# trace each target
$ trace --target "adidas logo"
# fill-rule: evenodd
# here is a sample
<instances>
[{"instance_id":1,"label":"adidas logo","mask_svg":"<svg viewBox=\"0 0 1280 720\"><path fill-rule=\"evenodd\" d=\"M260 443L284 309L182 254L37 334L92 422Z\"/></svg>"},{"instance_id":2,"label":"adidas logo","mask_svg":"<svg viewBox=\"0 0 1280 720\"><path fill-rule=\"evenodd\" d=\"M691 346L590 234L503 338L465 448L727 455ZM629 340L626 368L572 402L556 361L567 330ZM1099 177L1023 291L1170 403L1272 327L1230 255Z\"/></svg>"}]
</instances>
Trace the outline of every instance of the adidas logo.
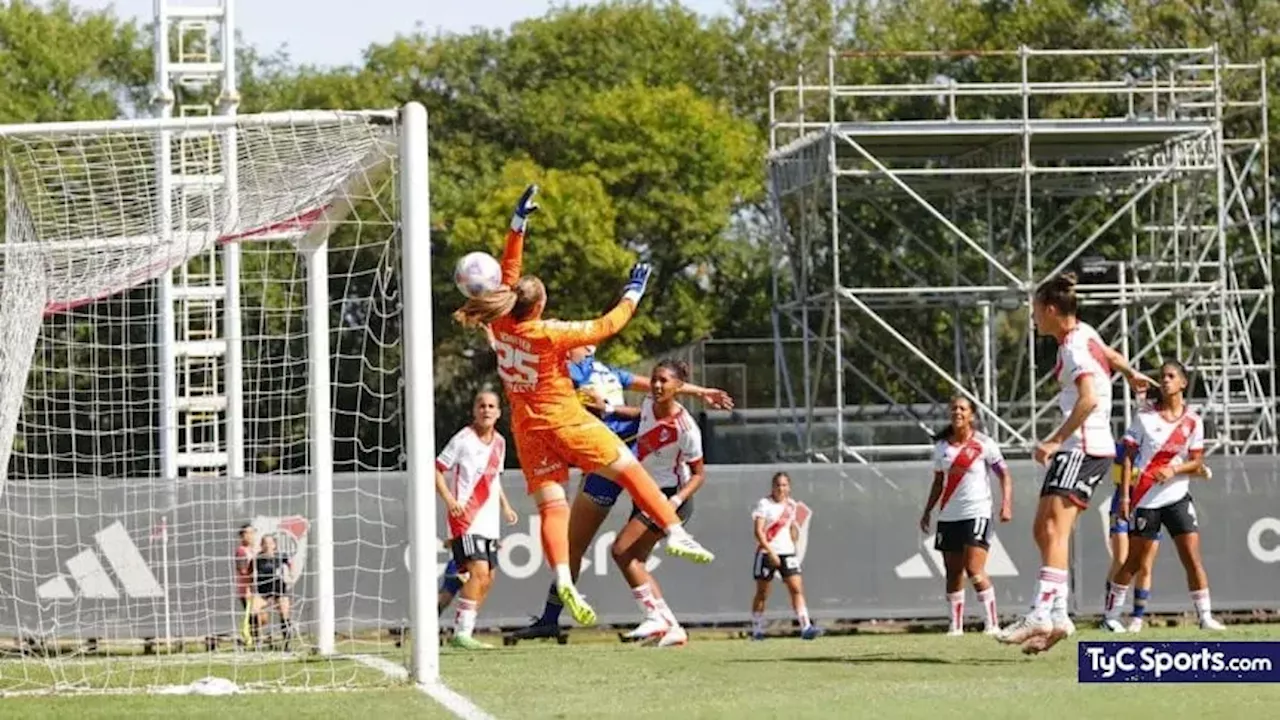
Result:
<instances>
[{"instance_id":1,"label":"adidas logo","mask_svg":"<svg viewBox=\"0 0 1280 720\"><path fill-rule=\"evenodd\" d=\"M164 598L164 591L121 522L118 521L93 535L98 552L86 547L64 563L68 575L60 575L41 584L37 589L37 596L43 600L73 600L77 598L111 600L121 597L112 576L113 574L127 598ZM111 575L107 572L99 558L99 552L111 569ZM74 591L69 580L75 583Z\"/></svg>"},{"instance_id":2,"label":"adidas logo","mask_svg":"<svg viewBox=\"0 0 1280 720\"><path fill-rule=\"evenodd\" d=\"M921 545L924 550L896 566L894 570L896 576L903 579L914 579L938 577L945 577L945 566L941 553L933 548L933 536L922 539ZM1018 575L1016 568L998 536L992 533L986 568L989 577L1014 577ZM925 559L926 555L936 571L936 576L931 570L929 564Z\"/></svg>"}]
</instances>

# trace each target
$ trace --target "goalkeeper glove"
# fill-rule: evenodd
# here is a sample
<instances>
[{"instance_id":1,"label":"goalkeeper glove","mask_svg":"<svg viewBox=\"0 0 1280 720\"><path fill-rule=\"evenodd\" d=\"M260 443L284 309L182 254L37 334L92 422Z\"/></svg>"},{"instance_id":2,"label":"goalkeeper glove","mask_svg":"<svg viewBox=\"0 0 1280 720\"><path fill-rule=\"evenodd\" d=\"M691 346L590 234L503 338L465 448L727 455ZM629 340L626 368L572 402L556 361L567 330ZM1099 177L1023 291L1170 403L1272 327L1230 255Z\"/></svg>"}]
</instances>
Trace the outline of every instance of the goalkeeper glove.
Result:
<instances>
[{"instance_id":1,"label":"goalkeeper glove","mask_svg":"<svg viewBox=\"0 0 1280 720\"><path fill-rule=\"evenodd\" d=\"M648 263L638 263L631 270L628 281L623 289L623 298L632 300L637 307L644 294L653 268Z\"/></svg>"},{"instance_id":2,"label":"goalkeeper glove","mask_svg":"<svg viewBox=\"0 0 1280 720\"><path fill-rule=\"evenodd\" d=\"M532 184L527 187L517 203L515 210L511 219L511 223L510 227L512 231L524 233L528 216L539 210L539 206L534 199L539 189L536 184Z\"/></svg>"}]
</instances>

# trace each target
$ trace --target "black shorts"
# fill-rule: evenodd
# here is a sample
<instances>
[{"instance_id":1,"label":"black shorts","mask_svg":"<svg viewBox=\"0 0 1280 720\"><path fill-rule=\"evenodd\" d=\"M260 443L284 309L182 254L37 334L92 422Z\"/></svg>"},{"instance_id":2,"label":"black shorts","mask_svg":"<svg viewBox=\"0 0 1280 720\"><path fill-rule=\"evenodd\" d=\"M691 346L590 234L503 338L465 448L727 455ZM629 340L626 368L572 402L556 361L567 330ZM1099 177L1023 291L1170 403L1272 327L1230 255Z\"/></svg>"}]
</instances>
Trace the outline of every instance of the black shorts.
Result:
<instances>
[{"instance_id":1,"label":"black shorts","mask_svg":"<svg viewBox=\"0 0 1280 720\"><path fill-rule=\"evenodd\" d=\"M632 510L630 515L630 519L639 519L647 528L660 534L664 531L657 523L642 512L633 502ZM691 517L693 513L693 498L689 498L675 511L682 523L687 522ZM669 498L673 496L678 492L679 488L669 488L660 488L665 497Z\"/></svg>"},{"instance_id":2,"label":"black shorts","mask_svg":"<svg viewBox=\"0 0 1280 720\"><path fill-rule=\"evenodd\" d=\"M770 581L778 573L783 579L801 575L801 567L797 558L791 554L783 554L777 555L782 567L776 568L772 565L767 553L757 549L753 565L753 578L758 581Z\"/></svg>"},{"instance_id":3,"label":"black shorts","mask_svg":"<svg viewBox=\"0 0 1280 720\"><path fill-rule=\"evenodd\" d=\"M1093 493L1103 479L1110 477L1114 458L1089 456L1078 450L1056 453L1051 460L1043 481L1040 497L1059 494L1082 508L1088 508Z\"/></svg>"},{"instance_id":4,"label":"black shorts","mask_svg":"<svg viewBox=\"0 0 1280 720\"><path fill-rule=\"evenodd\" d=\"M497 568L498 541L480 536L468 534L451 540L451 550L453 558L460 571L466 568L471 561L486 561L491 568Z\"/></svg>"},{"instance_id":5,"label":"black shorts","mask_svg":"<svg viewBox=\"0 0 1280 720\"><path fill-rule=\"evenodd\" d=\"M284 582L280 580L274 580L257 584L255 588L256 595L266 599L272 599L289 596L288 588Z\"/></svg>"},{"instance_id":6,"label":"black shorts","mask_svg":"<svg viewBox=\"0 0 1280 720\"><path fill-rule=\"evenodd\" d=\"M938 521L934 545L935 550L946 553L962 552L967 545L984 549L989 549L992 530L991 525L991 518L986 517L951 521Z\"/></svg>"},{"instance_id":7,"label":"black shorts","mask_svg":"<svg viewBox=\"0 0 1280 720\"><path fill-rule=\"evenodd\" d=\"M1187 496L1167 506L1156 508L1139 508L1134 510L1129 534L1151 540L1158 540L1161 527L1167 528L1170 536L1176 537L1190 533L1198 532L1198 520L1191 496Z\"/></svg>"}]
</instances>

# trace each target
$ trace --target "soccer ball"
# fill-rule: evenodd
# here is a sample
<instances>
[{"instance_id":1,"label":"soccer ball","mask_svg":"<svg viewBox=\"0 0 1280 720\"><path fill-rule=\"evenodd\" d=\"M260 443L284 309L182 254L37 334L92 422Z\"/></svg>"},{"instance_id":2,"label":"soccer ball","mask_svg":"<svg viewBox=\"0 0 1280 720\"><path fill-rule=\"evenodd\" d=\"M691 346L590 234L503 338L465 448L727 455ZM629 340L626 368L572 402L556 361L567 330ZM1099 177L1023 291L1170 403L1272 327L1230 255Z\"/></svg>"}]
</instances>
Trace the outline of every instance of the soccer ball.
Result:
<instances>
[{"instance_id":1,"label":"soccer ball","mask_svg":"<svg viewBox=\"0 0 1280 720\"><path fill-rule=\"evenodd\" d=\"M478 251L467 254L459 260L455 267L454 279L459 291L469 299L497 289L501 283L501 266L495 258L487 253Z\"/></svg>"}]
</instances>

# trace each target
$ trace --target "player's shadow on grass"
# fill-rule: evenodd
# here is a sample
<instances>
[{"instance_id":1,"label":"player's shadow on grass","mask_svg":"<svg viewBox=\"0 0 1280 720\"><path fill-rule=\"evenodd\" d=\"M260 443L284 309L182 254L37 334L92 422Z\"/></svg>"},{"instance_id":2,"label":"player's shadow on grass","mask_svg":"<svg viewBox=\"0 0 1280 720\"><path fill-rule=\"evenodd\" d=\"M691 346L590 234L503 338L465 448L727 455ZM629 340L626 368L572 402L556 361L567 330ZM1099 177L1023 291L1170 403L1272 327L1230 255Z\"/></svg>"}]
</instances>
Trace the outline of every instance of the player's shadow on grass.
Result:
<instances>
[{"instance_id":1,"label":"player's shadow on grass","mask_svg":"<svg viewBox=\"0 0 1280 720\"><path fill-rule=\"evenodd\" d=\"M950 659L927 656L905 656L885 654L874 654L855 656L804 656L777 658L737 658L729 661L736 663L765 663L788 662L807 664L813 663L824 664L878 664L882 663L936 665L942 664L987 665L1016 663L1017 659L1007 658L968 658Z\"/></svg>"}]
</instances>

